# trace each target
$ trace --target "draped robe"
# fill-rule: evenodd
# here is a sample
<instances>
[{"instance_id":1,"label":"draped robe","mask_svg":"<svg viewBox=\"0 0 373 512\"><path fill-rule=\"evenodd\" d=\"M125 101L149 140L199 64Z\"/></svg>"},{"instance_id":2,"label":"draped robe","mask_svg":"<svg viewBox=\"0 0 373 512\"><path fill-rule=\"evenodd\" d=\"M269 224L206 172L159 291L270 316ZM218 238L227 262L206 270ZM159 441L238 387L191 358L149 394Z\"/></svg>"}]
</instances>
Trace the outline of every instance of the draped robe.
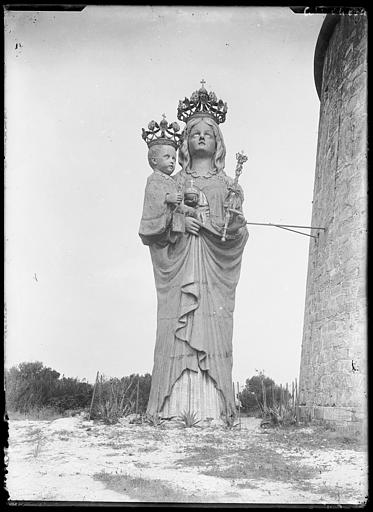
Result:
<instances>
[{"instance_id":1,"label":"draped robe","mask_svg":"<svg viewBox=\"0 0 373 512\"><path fill-rule=\"evenodd\" d=\"M227 241L221 241L221 234L224 223L224 201L228 192L228 186L232 181L224 172L208 177L196 177L194 181L195 186L202 191L208 203L208 217L197 236L187 233L173 235L168 213L165 209L161 223L164 228L162 232L148 231L145 235L140 225L140 235L144 243L149 245L153 267L158 300L157 315L157 328L151 388L147 412L151 414L160 413L176 382L185 370L201 372L212 380L222 399L223 407L222 414L226 416L234 416L236 411L232 387L232 350L233 314L235 303L235 293L240 273L242 255L248 236L246 226L242 227L232 233L228 230ZM175 176L176 185L185 182L186 172L182 171ZM142 225L144 218L152 217L145 199ZM243 198L241 197L234 206L240 210Z\"/></svg>"}]
</instances>

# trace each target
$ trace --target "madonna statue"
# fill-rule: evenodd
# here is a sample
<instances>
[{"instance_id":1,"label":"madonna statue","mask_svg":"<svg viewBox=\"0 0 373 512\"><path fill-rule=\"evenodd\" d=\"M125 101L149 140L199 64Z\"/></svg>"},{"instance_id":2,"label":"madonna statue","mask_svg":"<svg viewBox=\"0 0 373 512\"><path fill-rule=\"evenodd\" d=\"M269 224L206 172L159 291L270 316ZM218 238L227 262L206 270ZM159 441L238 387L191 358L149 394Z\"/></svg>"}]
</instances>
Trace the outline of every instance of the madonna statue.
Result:
<instances>
[{"instance_id":1,"label":"madonna statue","mask_svg":"<svg viewBox=\"0 0 373 512\"><path fill-rule=\"evenodd\" d=\"M182 169L173 177L178 190L182 192L185 203L190 205L185 215L184 232L174 234L171 219L162 232L142 234L140 225L140 236L145 244L149 245L154 272L158 303L156 340L152 381L147 413L167 418L177 417L185 411L194 412L201 421L208 418L228 420L234 418L236 411L232 383L232 349L233 317L236 287L239 279L242 255L249 234L242 213L243 192L224 171L226 150L219 124L225 121L227 105L217 98L213 92L208 93L203 86L189 98L179 102L178 118L186 123L182 136L178 159ZM225 225L226 215L225 202L231 187L235 187L234 213L230 216L229 223ZM143 211L147 219L151 213Z\"/></svg>"}]
</instances>

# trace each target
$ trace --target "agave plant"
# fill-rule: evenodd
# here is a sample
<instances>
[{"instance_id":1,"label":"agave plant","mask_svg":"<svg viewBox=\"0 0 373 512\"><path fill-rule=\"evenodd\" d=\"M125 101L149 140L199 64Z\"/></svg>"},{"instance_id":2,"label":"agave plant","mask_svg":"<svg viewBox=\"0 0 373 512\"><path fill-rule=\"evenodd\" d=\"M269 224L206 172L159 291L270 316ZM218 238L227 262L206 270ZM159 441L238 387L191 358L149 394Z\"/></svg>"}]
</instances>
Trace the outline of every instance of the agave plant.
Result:
<instances>
[{"instance_id":1,"label":"agave plant","mask_svg":"<svg viewBox=\"0 0 373 512\"><path fill-rule=\"evenodd\" d=\"M178 418L178 420L182 423L185 428L190 428L196 426L200 421L197 416L197 412L193 411L183 411Z\"/></svg>"},{"instance_id":2,"label":"agave plant","mask_svg":"<svg viewBox=\"0 0 373 512\"><path fill-rule=\"evenodd\" d=\"M166 420L162 418L159 414L155 413L157 414L147 414L145 417L145 422L151 425L152 426L156 427L160 426L164 424Z\"/></svg>"},{"instance_id":3,"label":"agave plant","mask_svg":"<svg viewBox=\"0 0 373 512\"><path fill-rule=\"evenodd\" d=\"M273 407L269 407L266 414L261 422L260 426L263 428L276 427L286 426L291 425L296 423L296 414L294 409L285 407L281 408L275 404Z\"/></svg>"}]
</instances>

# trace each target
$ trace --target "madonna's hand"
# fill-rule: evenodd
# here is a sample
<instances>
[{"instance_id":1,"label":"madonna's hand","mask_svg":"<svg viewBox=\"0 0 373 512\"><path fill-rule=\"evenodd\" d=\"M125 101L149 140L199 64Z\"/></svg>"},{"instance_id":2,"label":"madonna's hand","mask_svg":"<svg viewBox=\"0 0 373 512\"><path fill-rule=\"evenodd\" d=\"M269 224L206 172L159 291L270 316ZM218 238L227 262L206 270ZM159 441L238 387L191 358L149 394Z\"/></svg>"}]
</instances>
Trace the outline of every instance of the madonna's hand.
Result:
<instances>
[{"instance_id":1,"label":"madonna's hand","mask_svg":"<svg viewBox=\"0 0 373 512\"><path fill-rule=\"evenodd\" d=\"M239 230L241 228L246 225L246 221L243 215L234 215L233 219L231 216L231 221L228 226L227 233L232 233Z\"/></svg>"},{"instance_id":2,"label":"madonna's hand","mask_svg":"<svg viewBox=\"0 0 373 512\"><path fill-rule=\"evenodd\" d=\"M186 231L192 234L197 235L199 234L199 231L201 224L199 221L192 217L187 217L189 216L185 217L185 227Z\"/></svg>"}]
</instances>

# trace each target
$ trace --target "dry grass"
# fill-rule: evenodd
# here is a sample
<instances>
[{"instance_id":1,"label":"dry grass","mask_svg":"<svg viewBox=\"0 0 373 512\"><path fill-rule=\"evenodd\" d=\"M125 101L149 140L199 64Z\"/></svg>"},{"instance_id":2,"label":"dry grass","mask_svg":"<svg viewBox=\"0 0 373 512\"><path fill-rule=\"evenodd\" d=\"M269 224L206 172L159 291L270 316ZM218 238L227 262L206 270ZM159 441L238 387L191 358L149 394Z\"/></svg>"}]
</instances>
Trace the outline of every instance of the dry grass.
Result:
<instances>
[{"instance_id":1,"label":"dry grass","mask_svg":"<svg viewBox=\"0 0 373 512\"><path fill-rule=\"evenodd\" d=\"M142 453L153 452L158 450L158 448L154 446L147 446L145 447L140 447L138 448L138 452Z\"/></svg>"},{"instance_id":2,"label":"dry grass","mask_svg":"<svg viewBox=\"0 0 373 512\"><path fill-rule=\"evenodd\" d=\"M134 477L127 475L110 474L102 472L94 475L94 479L101 481L107 488L116 492L121 493L137 501L146 502L157 502L180 503L192 502L197 503L203 503L209 498L205 496L198 496L188 493L181 489L176 488L169 483L158 479L147 479L139 477Z\"/></svg>"},{"instance_id":3,"label":"dry grass","mask_svg":"<svg viewBox=\"0 0 373 512\"><path fill-rule=\"evenodd\" d=\"M305 492L311 491L316 492L320 495L323 495L329 499L335 500L335 503L341 503L341 496L343 496L345 501L348 494L353 498L355 491L353 490L349 492L345 487L340 486L339 487L337 483L335 486L327 485L324 482L316 486L315 485L311 486L307 483L297 482L297 488L301 491L307 491Z\"/></svg>"},{"instance_id":4,"label":"dry grass","mask_svg":"<svg viewBox=\"0 0 373 512\"><path fill-rule=\"evenodd\" d=\"M10 421L19 420L39 420L52 421L64 417L64 415L60 413L57 409L50 407L43 407L39 408L34 408L26 413L22 413L18 411L7 411L7 414Z\"/></svg>"},{"instance_id":5,"label":"dry grass","mask_svg":"<svg viewBox=\"0 0 373 512\"><path fill-rule=\"evenodd\" d=\"M253 482L243 481L241 482L236 483L236 487L243 489L254 489L258 488L258 485L255 485Z\"/></svg>"},{"instance_id":6,"label":"dry grass","mask_svg":"<svg viewBox=\"0 0 373 512\"><path fill-rule=\"evenodd\" d=\"M312 433L300 428L291 427L266 431L266 446L248 440L238 446L234 446L234 435L228 435L223 441L219 432L208 434L196 442L195 436L188 440L188 446L184 456L173 462L178 468L196 468L200 474L228 480L239 489L253 489L260 486L260 482L266 481L291 484L296 489L322 494L338 500L343 490L323 484L315 484L310 481L326 469L323 464L307 465L303 464L303 457L296 451L301 448L320 449L320 436L327 436L339 447L351 447L351 440L346 445L346 439L333 431L322 429ZM125 475L103 473L95 476L111 489L123 493L132 499L156 502L209 502L207 497L186 495L184 490L164 481L132 477ZM141 452L156 451L156 445L140 448ZM284 453L278 453L273 445L274 440ZM136 466L140 468L150 466L137 461ZM287 445L290 450L283 450ZM162 447L157 442L159 450Z\"/></svg>"},{"instance_id":7,"label":"dry grass","mask_svg":"<svg viewBox=\"0 0 373 512\"><path fill-rule=\"evenodd\" d=\"M262 479L274 481L303 481L312 478L317 475L320 469L319 467L314 467L299 465L301 457L296 455L289 457L285 457L269 447L253 445L248 448L236 448L232 447L221 449L203 446L192 449L193 453L177 461L178 466L191 466L200 468L203 474L216 477L230 479Z\"/></svg>"},{"instance_id":8,"label":"dry grass","mask_svg":"<svg viewBox=\"0 0 373 512\"><path fill-rule=\"evenodd\" d=\"M29 440L33 443L35 443L32 452L33 457L37 458L38 457L45 442L45 438L43 434L42 429L38 428L39 429L34 429L31 434L34 436Z\"/></svg>"},{"instance_id":9,"label":"dry grass","mask_svg":"<svg viewBox=\"0 0 373 512\"><path fill-rule=\"evenodd\" d=\"M214 434L208 434L203 437L203 439L204 443L209 444L220 445L224 444L224 440L222 437L218 437Z\"/></svg>"},{"instance_id":10,"label":"dry grass","mask_svg":"<svg viewBox=\"0 0 373 512\"><path fill-rule=\"evenodd\" d=\"M238 446L234 446L233 438L228 438L223 442L213 435L206 436L201 446L190 446L188 450L189 455L177 460L176 464L180 467L196 467L201 474L230 480L237 488L254 488L260 486L260 482L267 481L283 483L290 483L292 487L304 491L313 492L337 501L351 493L352 498L355 490L348 491L342 487L326 485L325 483L316 483L311 480L325 471L328 466L322 463L307 465L303 463L303 457L299 452L305 449L311 452L330 448L338 450L352 449L358 451L366 449L359 436L348 436L324 426L316 427L310 430L294 426L285 428L280 428L263 431L266 443L242 443Z\"/></svg>"},{"instance_id":11,"label":"dry grass","mask_svg":"<svg viewBox=\"0 0 373 512\"><path fill-rule=\"evenodd\" d=\"M294 426L286 428L271 429L262 432L268 435L268 441L275 443L280 447L297 447L307 449L328 449L333 448L342 450L345 449L352 449L358 451L365 451L367 448L365 440L358 434L354 434L348 435L335 430L331 427L322 425L318 426L312 426L312 431L308 431L300 426Z\"/></svg>"},{"instance_id":12,"label":"dry grass","mask_svg":"<svg viewBox=\"0 0 373 512\"><path fill-rule=\"evenodd\" d=\"M221 450L211 446L197 446L191 447L188 451L189 455L188 455L175 461L175 464L180 467L190 466L195 467L204 467L209 466L218 462L222 457L222 452Z\"/></svg>"},{"instance_id":13,"label":"dry grass","mask_svg":"<svg viewBox=\"0 0 373 512\"><path fill-rule=\"evenodd\" d=\"M98 446L103 446L118 450L129 449L134 449L137 447L132 443L116 441L112 441L106 442L108 441L98 442Z\"/></svg>"}]
</instances>

